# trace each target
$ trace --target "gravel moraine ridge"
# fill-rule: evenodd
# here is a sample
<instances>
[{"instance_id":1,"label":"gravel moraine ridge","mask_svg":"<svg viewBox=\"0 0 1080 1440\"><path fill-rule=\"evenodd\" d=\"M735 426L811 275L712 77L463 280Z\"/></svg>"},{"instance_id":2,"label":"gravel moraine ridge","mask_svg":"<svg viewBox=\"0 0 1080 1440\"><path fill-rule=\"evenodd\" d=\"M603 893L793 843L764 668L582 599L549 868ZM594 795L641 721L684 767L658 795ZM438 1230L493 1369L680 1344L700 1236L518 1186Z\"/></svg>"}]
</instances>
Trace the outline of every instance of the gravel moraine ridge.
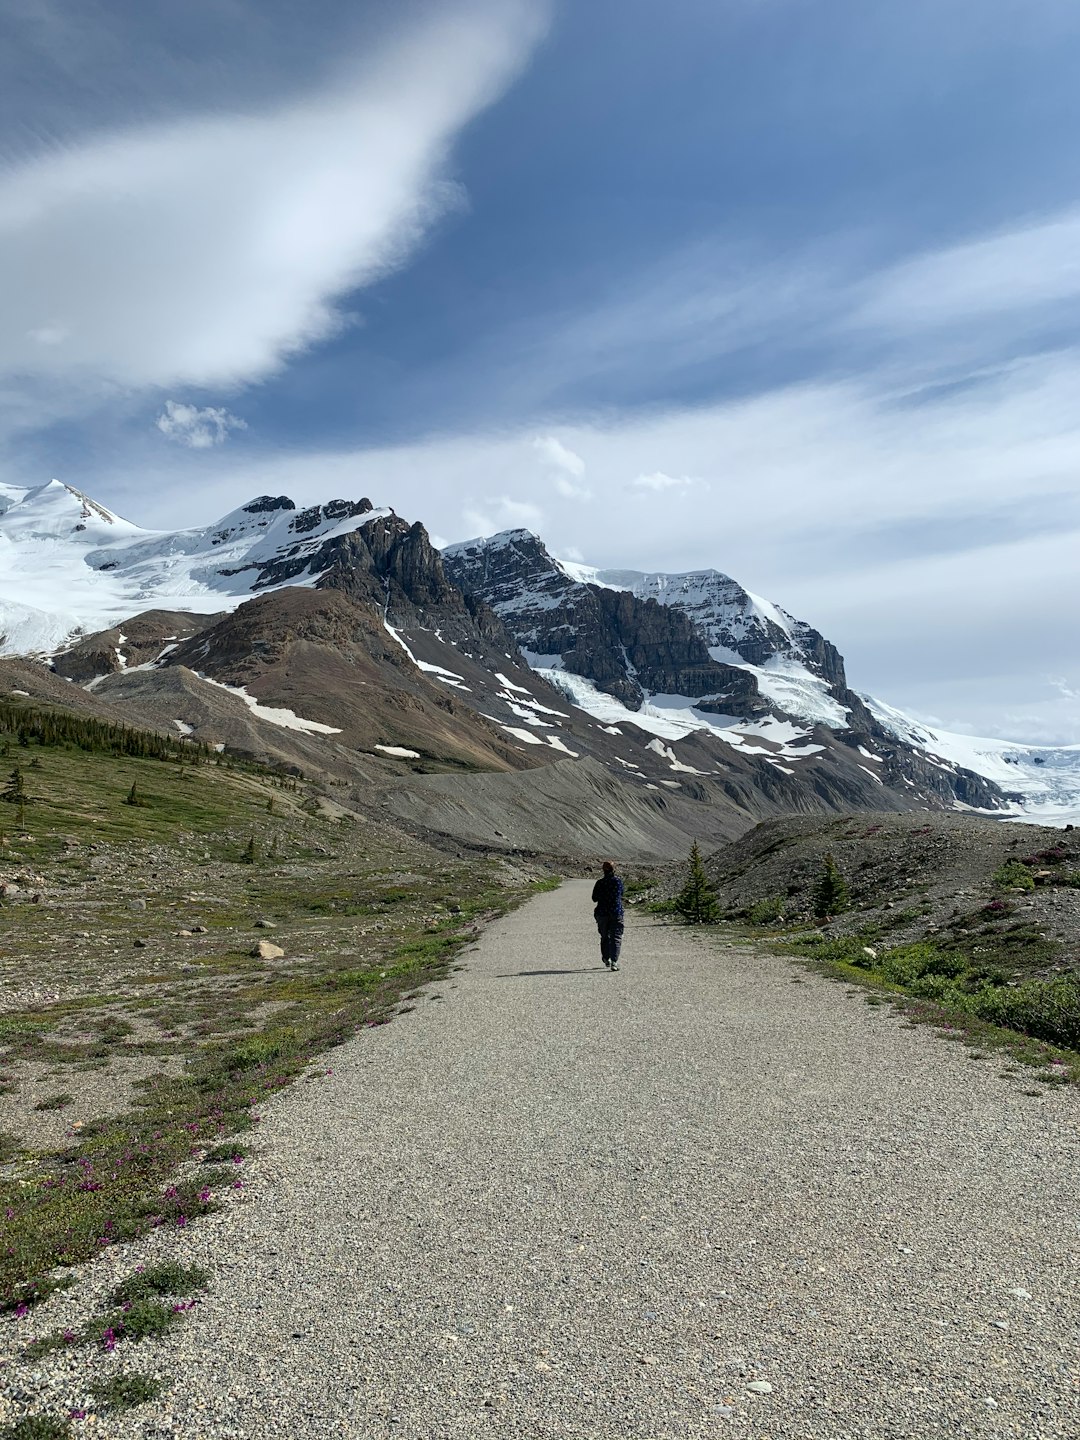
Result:
<instances>
[{"instance_id":1,"label":"gravel moraine ridge","mask_svg":"<svg viewBox=\"0 0 1080 1440\"><path fill-rule=\"evenodd\" d=\"M171 1337L107 1357L74 1355L5 1368L8 1395L76 1404L89 1374L124 1367L173 1376L164 1398L106 1426L116 1439L310 1436L620 1440L690 1440L717 1436L818 1440L1075 1440L1080 1431L1076 1278L1080 1256L1075 1093L1061 1089L1034 1096L940 1038L774 957L632 915L621 974L600 967L585 883L572 882L491 927L461 971L417 1000L414 1011L334 1052L317 1083L299 1084L267 1106L247 1199L222 1215L96 1263L90 1290L165 1252L214 1269L212 1290ZM34 1318L34 1330L68 1322L73 1302L58 1295Z\"/></svg>"}]
</instances>

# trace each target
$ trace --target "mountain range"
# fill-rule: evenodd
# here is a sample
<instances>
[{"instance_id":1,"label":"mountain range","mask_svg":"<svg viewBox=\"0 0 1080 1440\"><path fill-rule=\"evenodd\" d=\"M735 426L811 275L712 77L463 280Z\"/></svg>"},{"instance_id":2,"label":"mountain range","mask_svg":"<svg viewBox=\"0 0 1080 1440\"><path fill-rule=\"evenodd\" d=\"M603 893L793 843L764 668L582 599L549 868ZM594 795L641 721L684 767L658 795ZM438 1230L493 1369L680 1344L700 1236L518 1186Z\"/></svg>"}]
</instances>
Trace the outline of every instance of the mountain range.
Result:
<instances>
[{"instance_id":1,"label":"mountain range","mask_svg":"<svg viewBox=\"0 0 1080 1440\"><path fill-rule=\"evenodd\" d=\"M520 529L435 550L424 528L362 498L299 508L286 496L260 496L207 527L168 532L143 531L72 487L56 481L33 489L0 484L0 657L0 693L5 688L196 738L372 796L410 826L493 847L649 856L680 852L688 834L718 840L737 835L764 815L950 807L1054 824L1080 813L1080 747L1038 747L936 732L849 686L841 653L819 632L715 569L679 575L596 569L554 558L537 536Z\"/></svg>"}]
</instances>

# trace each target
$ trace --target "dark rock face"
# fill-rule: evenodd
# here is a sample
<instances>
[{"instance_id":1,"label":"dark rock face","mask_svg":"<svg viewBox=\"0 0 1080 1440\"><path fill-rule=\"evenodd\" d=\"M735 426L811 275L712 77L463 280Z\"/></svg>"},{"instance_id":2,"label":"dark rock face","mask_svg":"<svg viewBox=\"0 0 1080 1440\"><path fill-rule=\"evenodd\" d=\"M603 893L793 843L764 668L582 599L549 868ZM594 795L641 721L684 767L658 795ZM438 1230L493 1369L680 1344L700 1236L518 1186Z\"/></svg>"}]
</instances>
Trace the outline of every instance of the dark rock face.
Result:
<instances>
[{"instance_id":1,"label":"dark rock face","mask_svg":"<svg viewBox=\"0 0 1080 1440\"><path fill-rule=\"evenodd\" d=\"M600 582L626 588L641 598L654 598L667 607L685 613L709 647L728 650L750 665L762 666L775 657L791 657L827 682L836 699L843 701L841 693L847 686L843 659L835 647L810 625L797 620L775 606L754 597L729 576L713 569L674 575L615 570L598 572Z\"/></svg>"},{"instance_id":2,"label":"dark rock face","mask_svg":"<svg viewBox=\"0 0 1080 1440\"><path fill-rule=\"evenodd\" d=\"M705 642L686 613L630 592L576 581L556 564L538 538L525 530L448 548L443 557L447 575L468 595L482 599L499 617L521 648L536 655L560 658L561 668L588 679L632 709L640 708L646 692L690 695L715 712L751 716L767 713L769 705L759 696L755 679L747 671L712 660Z\"/></svg>"},{"instance_id":3,"label":"dark rock face","mask_svg":"<svg viewBox=\"0 0 1080 1440\"><path fill-rule=\"evenodd\" d=\"M245 513L254 514L267 513L277 511L288 511L295 510L295 503L288 497L283 495L278 497L264 496L257 497L242 507Z\"/></svg>"},{"instance_id":4,"label":"dark rock face","mask_svg":"<svg viewBox=\"0 0 1080 1440\"><path fill-rule=\"evenodd\" d=\"M319 553L320 568L326 568L317 585L319 589L335 589L378 606L391 624L404 627L417 626L439 632L453 643L486 645L517 657L517 648L509 632L481 598L466 594L447 577L441 554L432 546L426 530L418 521L412 525L396 515L381 517L344 537L331 541Z\"/></svg>"}]
</instances>

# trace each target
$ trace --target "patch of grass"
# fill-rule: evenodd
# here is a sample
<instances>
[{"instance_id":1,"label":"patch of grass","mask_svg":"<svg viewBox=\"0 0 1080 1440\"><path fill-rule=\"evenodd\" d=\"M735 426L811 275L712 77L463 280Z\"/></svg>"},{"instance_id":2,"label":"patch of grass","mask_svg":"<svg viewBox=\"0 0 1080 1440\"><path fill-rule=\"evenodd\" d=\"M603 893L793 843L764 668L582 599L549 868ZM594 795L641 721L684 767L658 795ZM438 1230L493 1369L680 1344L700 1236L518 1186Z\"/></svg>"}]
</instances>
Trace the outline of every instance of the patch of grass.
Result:
<instances>
[{"instance_id":1,"label":"patch of grass","mask_svg":"<svg viewBox=\"0 0 1080 1440\"><path fill-rule=\"evenodd\" d=\"M113 1302L118 1305L158 1296L188 1297L208 1286L210 1279L210 1272L199 1266L186 1267L176 1262L159 1262L137 1271L118 1285L113 1292Z\"/></svg>"},{"instance_id":2,"label":"patch of grass","mask_svg":"<svg viewBox=\"0 0 1080 1440\"><path fill-rule=\"evenodd\" d=\"M152 1377L135 1372L128 1373L93 1382L89 1389L101 1409L114 1413L123 1411L151 1401L159 1397L164 1388L162 1382Z\"/></svg>"},{"instance_id":3,"label":"patch of grass","mask_svg":"<svg viewBox=\"0 0 1080 1440\"><path fill-rule=\"evenodd\" d=\"M934 1021L959 1022L976 1037L996 1031L1041 1045L1036 1063L1060 1062L1063 1077L1080 1080L1080 983L1073 975L1020 981L971 962L965 955L924 942L878 950L866 946L860 936L825 937L815 933L793 938L785 948L791 953L808 955L829 973L849 981L861 974L867 984L932 1007Z\"/></svg>"},{"instance_id":4,"label":"patch of grass","mask_svg":"<svg viewBox=\"0 0 1080 1440\"><path fill-rule=\"evenodd\" d=\"M169 1306L153 1295L124 1302L91 1318L78 1333L71 1330L55 1331L30 1343L23 1352L26 1359L37 1359L78 1344L99 1345L108 1352L124 1341L136 1343L148 1338L158 1338L182 1319L186 1306Z\"/></svg>"},{"instance_id":5,"label":"patch of grass","mask_svg":"<svg viewBox=\"0 0 1080 1440\"><path fill-rule=\"evenodd\" d=\"M70 1093L62 1092L42 1098L33 1108L38 1111L54 1111L62 1109L74 1103L74 1098Z\"/></svg>"},{"instance_id":6,"label":"patch of grass","mask_svg":"<svg viewBox=\"0 0 1080 1440\"><path fill-rule=\"evenodd\" d=\"M252 1153L251 1147L235 1142L228 1142L221 1144L213 1145L209 1147L203 1157L203 1163L210 1165L221 1164L249 1158Z\"/></svg>"},{"instance_id":7,"label":"patch of grass","mask_svg":"<svg viewBox=\"0 0 1080 1440\"><path fill-rule=\"evenodd\" d=\"M23 1417L0 1430L0 1440L65 1440L72 1435L70 1423L65 1419L44 1415Z\"/></svg>"}]
</instances>

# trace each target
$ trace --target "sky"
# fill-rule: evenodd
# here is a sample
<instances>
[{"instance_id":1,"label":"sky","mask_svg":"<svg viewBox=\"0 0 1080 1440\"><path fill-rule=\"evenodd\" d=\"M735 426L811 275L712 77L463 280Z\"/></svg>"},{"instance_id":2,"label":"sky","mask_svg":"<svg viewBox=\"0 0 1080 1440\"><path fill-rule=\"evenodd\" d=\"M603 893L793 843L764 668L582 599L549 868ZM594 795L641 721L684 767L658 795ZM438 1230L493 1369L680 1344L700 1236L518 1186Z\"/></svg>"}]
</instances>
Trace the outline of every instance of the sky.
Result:
<instances>
[{"instance_id":1,"label":"sky","mask_svg":"<svg viewBox=\"0 0 1080 1440\"><path fill-rule=\"evenodd\" d=\"M852 685L944 728L1046 743L1080 743L1080 85L1080 5L1064 0L373 0L0 0L0 480L33 487L56 476L144 526L205 525L255 495L286 493L302 504L367 494L450 542L521 525L540 533L554 553L600 566L675 571L715 566L819 628L844 652Z\"/></svg>"}]
</instances>

